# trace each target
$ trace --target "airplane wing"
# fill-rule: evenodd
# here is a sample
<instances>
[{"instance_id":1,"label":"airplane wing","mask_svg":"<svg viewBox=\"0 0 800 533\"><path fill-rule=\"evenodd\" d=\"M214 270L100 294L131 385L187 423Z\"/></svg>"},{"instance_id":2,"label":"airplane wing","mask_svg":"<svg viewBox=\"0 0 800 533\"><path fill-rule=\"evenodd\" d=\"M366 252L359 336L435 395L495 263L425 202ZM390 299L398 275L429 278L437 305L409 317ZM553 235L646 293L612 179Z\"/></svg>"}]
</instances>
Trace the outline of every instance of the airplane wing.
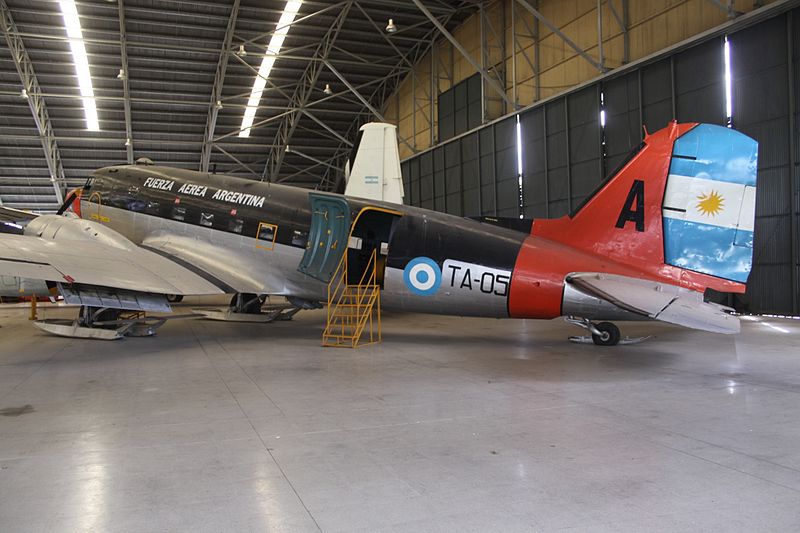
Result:
<instances>
[{"instance_id":1,"label":"airplane wing","mask_svg":"<svg viewBox=\"0 0 800 533\"><path fill-rule=\"evenodd\" d=\"M137 246L120 235L86 221L56 217L62 220L56 223L59 227L50 235L46 226L41 235L22 235L0 234L0 275L37 279L67 284L100 287L155 294L196 295L221 294L222 290L211 282L173 261ZM62 239L47 238L56 236L61 232L68 235ZM95 230L93 237L87 234Z\"/></svg>"},{"instance_id":2,"label":"airplane wing","mask_svg":"<svg viewBox=\"0 0 800 533\"><path fill-rule=\"evenodd\" d=\"M0 223L6 222L7 223L16 223L22 221L29 221L39 216L37 214L0 205Z\"/></svg>"},{"instance_id":3,"label":"airplane wing","mask_svg":"<svg viewBox=\"0 0 800 533\"><path fill-rule=\"evenodd\" d=\"M143 247L182 265L191 267L193 271L200 274L228 293L264 293L264 286L257 281L259 274L248 269L253 267L245 262L240 262L232 269L231 251L210 243L204 243L200 247L197 241L193 238L172 234L161 234L146 237L142 243Z\"/></svg>"},{"instance_id":4,"label":"airplane wing","mask_svg":"<svg viewBox=\"0 0 800 533\"><path fill-rule=\"evenodd\" d=\"M730 309L713 303L705 302L701 293L672 285L641 279L617 275L598 273L572 273L567 276L566 281L586 293L605 300L623 309L658 320L690 328L719 333L732 334L740 332L740 323L737 317L729 314Z\"/></svg>"}]
</instances>

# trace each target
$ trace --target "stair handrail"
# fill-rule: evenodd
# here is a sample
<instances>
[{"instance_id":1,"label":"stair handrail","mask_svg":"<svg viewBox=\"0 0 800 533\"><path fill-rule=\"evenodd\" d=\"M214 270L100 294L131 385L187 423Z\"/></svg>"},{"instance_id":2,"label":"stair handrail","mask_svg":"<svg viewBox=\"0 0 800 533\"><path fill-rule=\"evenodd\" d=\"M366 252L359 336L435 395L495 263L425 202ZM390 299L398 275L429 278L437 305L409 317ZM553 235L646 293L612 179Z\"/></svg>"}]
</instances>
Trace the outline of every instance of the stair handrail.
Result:
<instances>
[{"instance_id":1,"label":"stair handrail","mask_svg":"<svg viewBox=\"0 0 800 533\"><path fill-rule=\"evenodd\" d=\"M341 295L337 298L336 296L340 289L344 280L346 286L347 272L347 250L346 248L334 272L333 276L328 284L327 291L328 301L327 312L326 329L328 328L331 322L331 316L336 314L334 312L341 302ZM335 303L333 306L332 304L335 299ZM336 286L332 288L335 282ZM342 294L345 292L342 289Z\"/></svg>"}]
</instances>

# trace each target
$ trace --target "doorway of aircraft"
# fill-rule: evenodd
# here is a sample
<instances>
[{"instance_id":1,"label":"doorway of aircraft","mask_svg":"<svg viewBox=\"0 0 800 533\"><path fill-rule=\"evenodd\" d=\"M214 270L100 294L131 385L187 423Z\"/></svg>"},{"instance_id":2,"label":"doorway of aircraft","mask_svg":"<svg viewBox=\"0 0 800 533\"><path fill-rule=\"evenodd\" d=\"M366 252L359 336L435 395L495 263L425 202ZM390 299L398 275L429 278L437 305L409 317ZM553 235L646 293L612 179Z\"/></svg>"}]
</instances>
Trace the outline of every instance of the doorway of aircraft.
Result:
<instances>
[{"instance_id":1,"label":"doorway of aircraft","mask_svg":"<svg viewBox=\"0 0 800 533\"><path fill-rule=\"evenodd\" d=\"M354 223L350 236L347 253L348 270L348 284L357 284L368 267L373 251L377 251L376 281L382 290L383 286L385 266L389 244L394 226L402 215L398 212L374 207L366 207L361 210Z\"/></svg>"},{"instance_id":2,"label":"doorway of aircraft","mask_svg":"<svg viewBox=\"0 0 800 533\"><path fill-rule=\"evenodd\" d=\"M307 247L299 267L299 271L324 282L329 282L347 246L347 241L350 230L350 210L348 202L343 198L325 194L311 193L309 197L312 215Z\"/></svg>"}]
</instances>

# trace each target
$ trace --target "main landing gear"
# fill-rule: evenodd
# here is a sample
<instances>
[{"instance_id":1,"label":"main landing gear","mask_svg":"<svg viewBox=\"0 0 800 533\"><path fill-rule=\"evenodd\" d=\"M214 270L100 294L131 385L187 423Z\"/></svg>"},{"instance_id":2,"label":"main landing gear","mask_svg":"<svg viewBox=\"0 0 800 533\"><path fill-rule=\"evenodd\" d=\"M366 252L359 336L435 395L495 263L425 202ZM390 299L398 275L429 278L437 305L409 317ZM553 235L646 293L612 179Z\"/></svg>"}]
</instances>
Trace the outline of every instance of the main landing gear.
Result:
<instances>
[{"instance_id":1,"label":"main landing gear","mask_svg":"<svg viewBox=\"0 0 800 533\"><path fill-rule=\"evenodd\" d=\"M126 336L138 337L155 335L156 330L166 322L166 318L146 317L142 312L131 312L118 309L86 306L81 306L78 318L74 320L64 319L52 319L33 321L35 326L51 334L67 337L103 340L116 340Z\"/></svg>"},{"instance_id":2,"label":"main landing gear","mask_svg":"<svg viewBox=\"0 0 800 533\"><path fill-rule=\"evenodd\" d=\"M610 322L603 322L595 323L588 319L568 316L564 319L570 323L583 328L589 331L592 336L570 336L569 341L577 343L588 343L592 342L599 346L614 346L618 344L635 344L644 341L650 336L634 338L626 337L622 340L619 328L614 324Z\"/></svg>"},{"instance_id":3,"label":"main landing gear","mask_svg":"<svg viewBox=\"0 0 800 533\"><path fill-rule=\"evenodd\" d=\"M265 323L290 320L302 308L291 303L281 304L272 304L266 303L267 296L247 293L238 293L233 296L229 307L225 309L193 309L193 312L211 320L238 322Z\"/></svg>"}]
</instances>

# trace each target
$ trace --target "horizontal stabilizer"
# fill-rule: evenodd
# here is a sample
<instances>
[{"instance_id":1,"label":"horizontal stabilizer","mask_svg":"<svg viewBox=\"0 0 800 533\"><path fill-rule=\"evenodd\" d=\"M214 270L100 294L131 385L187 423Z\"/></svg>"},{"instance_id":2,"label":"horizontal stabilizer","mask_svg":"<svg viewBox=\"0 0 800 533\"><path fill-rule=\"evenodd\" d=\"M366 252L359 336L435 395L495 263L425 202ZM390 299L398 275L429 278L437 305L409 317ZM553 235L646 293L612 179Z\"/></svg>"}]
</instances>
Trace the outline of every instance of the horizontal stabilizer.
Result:
<instances>
[{"instance_id":1,"label":"horizontal stabilizer","mask_svg":"<svg viewBox=\"0 0 800 533\"><path fill-rule=\"evenodd\" d=\"M740 332L740 323L738 318L728 313L728 308L704 301L701 293L671 285L647 280L616 275L596 273L572 273L567 276L566 281L586 293L605 300L623 309L654 319L695 329L718 333L732 334Z\"/></svg>"}]
</instances>

